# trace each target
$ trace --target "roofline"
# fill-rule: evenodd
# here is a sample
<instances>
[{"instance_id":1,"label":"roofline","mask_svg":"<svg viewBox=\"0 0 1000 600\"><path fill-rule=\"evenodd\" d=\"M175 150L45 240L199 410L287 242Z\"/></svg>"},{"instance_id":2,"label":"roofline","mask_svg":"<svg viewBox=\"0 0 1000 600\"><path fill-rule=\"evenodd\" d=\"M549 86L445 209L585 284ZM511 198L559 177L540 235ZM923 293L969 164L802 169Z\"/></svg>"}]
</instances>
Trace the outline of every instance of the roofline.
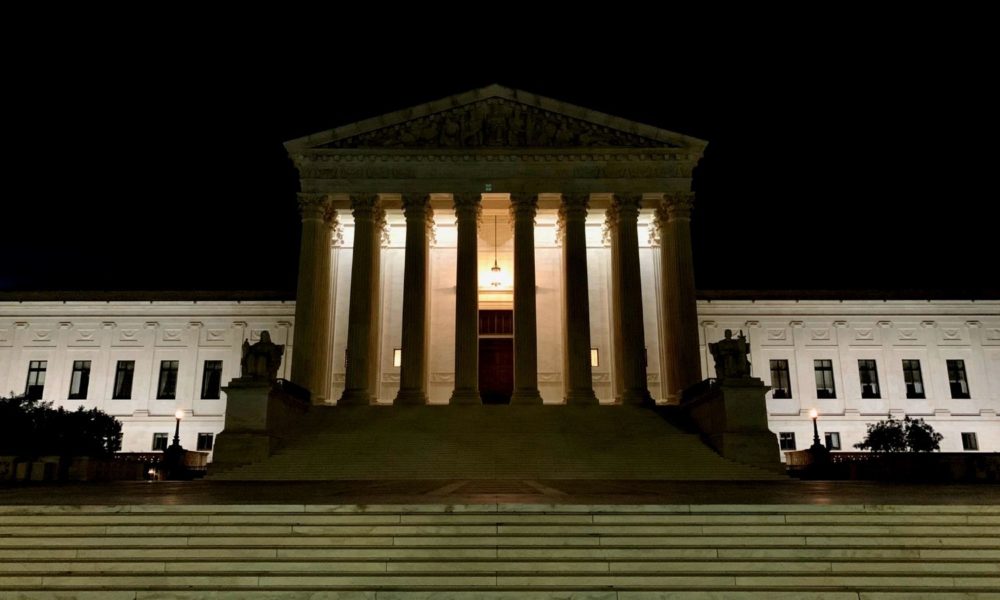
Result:
<instances>
[{"instance_id":1,"label":"roofline","mask_svg":"<svg viewBox=\"0 0 1000 600\"><path fill-rule=\"evenodd\" d=\"M308 151L319 145L339 139L350 137L493 97L506 98L559 113L583 111L589 113L591 122L660 141L676 143L703 152L709 142L694 137L539 95L497 84L475 89L337 127L283 142L288 153Z\"/></svg>"}]
</instances>

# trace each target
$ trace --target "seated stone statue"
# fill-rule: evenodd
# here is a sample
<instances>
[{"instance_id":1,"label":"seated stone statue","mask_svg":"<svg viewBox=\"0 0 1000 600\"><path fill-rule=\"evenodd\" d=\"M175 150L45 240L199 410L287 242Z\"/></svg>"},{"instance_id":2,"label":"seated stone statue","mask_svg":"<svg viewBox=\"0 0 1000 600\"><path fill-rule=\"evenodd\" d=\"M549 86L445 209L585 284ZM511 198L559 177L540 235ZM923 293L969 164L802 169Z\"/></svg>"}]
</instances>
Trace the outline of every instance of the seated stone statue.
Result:
<instances>
[{"instance_id":1,"label":"seated stone statue","mask_svg":"<svg viewBox=\"0 0 1000 600\"><path fill-rule=\"evenodd\" d=\"M241 377L247 379L274 381L277 377L277 372L280 366L284 348L271 342L269 331L263 330L260 336L260 341L252 345L245 339L242 347L241 370Z\"/></svg>"},{"instance_id":2,"label":"seated stone statue","mask_svg":"<svg viewBox=\"0 0 1000 600\"><path fill-rule=\"evenodd\" d=\"M726 329L724 333L725 338L716 343L709 343L709 349L714 359L717 379L721 380L728 379L750 378L749 346L741 330L739 337L733 340L731 329Z\"/></svg>"}]
</instances>

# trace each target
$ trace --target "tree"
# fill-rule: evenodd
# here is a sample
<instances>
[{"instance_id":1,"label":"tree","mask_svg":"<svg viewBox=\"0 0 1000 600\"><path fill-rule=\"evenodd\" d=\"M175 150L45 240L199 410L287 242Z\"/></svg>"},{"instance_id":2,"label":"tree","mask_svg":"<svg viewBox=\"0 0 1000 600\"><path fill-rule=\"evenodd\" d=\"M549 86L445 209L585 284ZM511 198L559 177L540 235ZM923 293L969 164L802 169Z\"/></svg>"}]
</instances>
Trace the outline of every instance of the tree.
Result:
<instances>
[{"instance_id":1,"label":"tree","mask_svg":"<svg viewBox=\"0 0 1000 600\"><path fill-rule=\"evenodd\" d=\"M890 452L927 452L940 450L939 443L943 436L933 430L932 426L924 422L922 418L915 419L905 416L903 420L896 419L890 414L887 419L867 426L867 433L865 439L853 447L877 453Z\"/></svg>"},{"instance_id":2,"label":"tree","mask_svg":"<svg viewBox=\"0 0 1000 600\"><path fill-rule=\"evenodd\" d=\"M50 404L22 397L0 398L0 455L9 455L34 457L47 455L109 457L121 448L121 423L113 417L95 408L88 410L81 407L74 411L68 411L63 408L53 409Z\"/></svg>"}]
</instances>

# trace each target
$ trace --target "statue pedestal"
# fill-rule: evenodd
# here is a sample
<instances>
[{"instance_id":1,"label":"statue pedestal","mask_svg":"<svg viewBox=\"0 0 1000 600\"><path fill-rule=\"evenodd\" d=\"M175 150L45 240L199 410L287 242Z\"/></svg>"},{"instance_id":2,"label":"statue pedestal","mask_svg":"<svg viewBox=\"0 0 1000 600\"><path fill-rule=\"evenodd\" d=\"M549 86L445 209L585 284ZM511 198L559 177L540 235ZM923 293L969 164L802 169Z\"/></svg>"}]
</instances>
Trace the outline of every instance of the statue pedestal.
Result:
<instances>
[{"instance_id":1,"label":"statue pedestal","mask_svg":"<svg viewBox=\"0 0 1000 600\"><path fill-rule=\"evenodd\" d=\"M712 383L705 381L687 390L682 401L682 408L701 431L706 442L725 458L770 471L783 473L777 436L768 429L765 395L770 388L755 378L730 378Z\"/></svg>"},{"instance_id":2,"label":"statue pedestal","mask_svg":"<svg viewBox=\"0 0 1000 600\"><path fill-rule=\"evenodd\" d=\"M224 429L216 438L213 455L212 471L217 472L266 459L280 446L285 438L294 434L295 428L309 408L308 392L301 392L287 382L245 378L235 378L225 388L227 403Z\"/></svg>"}]
</instances>

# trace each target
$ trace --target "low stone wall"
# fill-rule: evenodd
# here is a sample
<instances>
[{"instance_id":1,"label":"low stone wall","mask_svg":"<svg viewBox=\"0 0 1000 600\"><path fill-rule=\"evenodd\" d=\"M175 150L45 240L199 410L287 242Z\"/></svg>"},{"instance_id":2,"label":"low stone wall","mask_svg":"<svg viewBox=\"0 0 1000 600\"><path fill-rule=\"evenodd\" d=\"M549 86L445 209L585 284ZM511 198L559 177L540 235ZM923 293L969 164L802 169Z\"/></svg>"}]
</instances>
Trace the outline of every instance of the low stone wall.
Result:
<instances>
[{"instance_id":1,"label":"low stone wall","mask_svg":"<svg viewBox=\"0 0 1000 600\"><path fill-rule=\"evenodd\" d=\"M814 461L810 450L785 452L788 473L794 476L811 479L931 482L1000 483L1000 453L981 453L977 452L955 453L891 453L831 452L826 463Z\"/></svg>"}]
</instances>

